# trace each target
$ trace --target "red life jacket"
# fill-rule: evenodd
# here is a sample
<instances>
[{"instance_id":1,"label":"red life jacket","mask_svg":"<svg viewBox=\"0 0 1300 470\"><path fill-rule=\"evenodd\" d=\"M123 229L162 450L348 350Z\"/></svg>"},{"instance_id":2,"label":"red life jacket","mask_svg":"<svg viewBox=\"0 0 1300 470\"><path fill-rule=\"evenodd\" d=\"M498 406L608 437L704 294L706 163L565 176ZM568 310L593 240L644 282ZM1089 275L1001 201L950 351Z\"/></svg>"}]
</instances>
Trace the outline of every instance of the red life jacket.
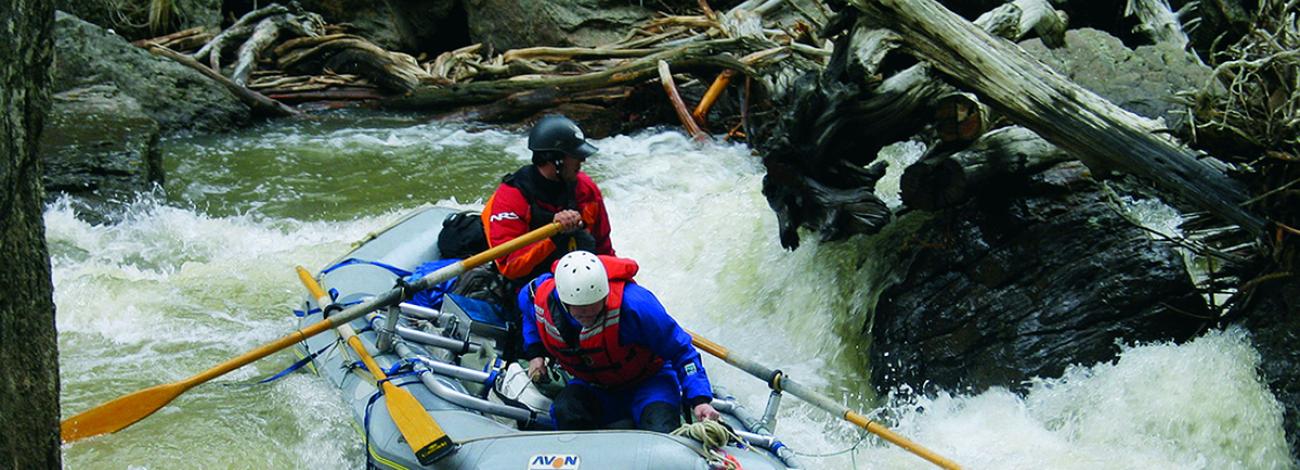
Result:
<instances>
[{"instance_id":1,"label":"red life jacket","mask_svg":"<svg viewBox=\"0 0 1300 470\"><path fill-rule=\"evenodd\" d=\"M542 343L549 353L572 375L592 384L613 388L634 384L652 376L663 367L664 360L645 347L637 344L622 344L619 338L622 299L625 285L631 281L639 268L634 260L610 256L598 255L608 272L610 292L605 302L605 312L592 327L580 329L576 344L570 344L560 331L554 309L561 308L559 299L551 295L555 289L554 278L546 279L533 293L535 319Z\"/></svg>"}]
</instances>

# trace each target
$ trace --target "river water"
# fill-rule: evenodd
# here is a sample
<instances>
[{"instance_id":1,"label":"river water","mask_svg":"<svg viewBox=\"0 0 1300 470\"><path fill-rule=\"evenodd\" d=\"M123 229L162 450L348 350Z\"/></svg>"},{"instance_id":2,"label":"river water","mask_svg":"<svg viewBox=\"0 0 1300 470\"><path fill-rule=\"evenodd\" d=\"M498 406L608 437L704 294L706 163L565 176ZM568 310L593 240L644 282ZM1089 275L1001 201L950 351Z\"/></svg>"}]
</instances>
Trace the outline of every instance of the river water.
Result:
<instances>
[{"instance_id":1,"label":"river water","mask_svg":"<svg viewBox=\"0 0 1300 470\"><path fill-rule=\"evenodd\" d=\"M641 263L639 282L655 292L681 324L862 411L887 416L895 431L969 468L1087 468L1152 469L1290 468L1278 404L1254 372L1259 356L1240 331L1211 332L1185 345L1128 345L1115 363L1077 365L1061 377L1037 379L1025 397L997 389L974 394L957 390L904 404L870 392L862 329L870 302L898 263L893 234L905 232L907 219L880 235L783 251L776 237L776 221L760 192L762 167L743 145L695 144L676 132L646 132L595 141L602 151L585 165L608 199L616 251ZM365 235L425 203L477 209L502 176L528 161L521 133L457 125L430 124L412 116L333 113L308 121L281 121L226 135L176 138L163 142L168 178L163 190L127 204L117 225L90 225L75 218L69 200L50 205L45 216L54 273L65 417L141 387L177 381L294 330L291 308L302 294L293 269L298 263L316 271ZM188 392L154 415L119 433L63 446L68 468L363 468L362 442L337 392L309 374L295 374L266 386L249 384L292 363L292 354L279 353ZM929 468L924 461L786 396L777 430L810 469ZM768 394L764 384L709 358L708 373L752 409L761 410ZM876 190L896 204L896 167ZM915 158L918 148L902 145L889 149L896 162Z\"/></svg>"}]
</instances>

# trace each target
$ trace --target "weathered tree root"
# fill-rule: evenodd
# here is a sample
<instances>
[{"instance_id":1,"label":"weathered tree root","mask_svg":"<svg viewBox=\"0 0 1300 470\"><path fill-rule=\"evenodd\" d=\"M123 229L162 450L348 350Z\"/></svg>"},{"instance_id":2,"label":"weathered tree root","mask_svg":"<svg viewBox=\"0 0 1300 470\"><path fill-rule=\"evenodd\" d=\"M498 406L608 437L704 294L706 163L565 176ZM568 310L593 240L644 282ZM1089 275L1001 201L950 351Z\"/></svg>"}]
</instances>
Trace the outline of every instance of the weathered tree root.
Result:
<instances>
[{"instance_id":1,"label":"weathered tree root","mask_svg":"<svg viewBox=\"0 0 1300 470\"><path fill-rule=\"evenodd\" d=\"M221 71L221 57L228 43L241 42L253 34L257 24L264 18L275 15L288 14L290 9L276 3L273 3L265 7L250 12L242 17L234 24L219 34L192 56L196 60L202 61L207 58L210 69Z\"/></svg>"},{"instance_id":2,"label":"weathered tree root","mask_svg":"<svg viewBox=\"0 0 1300 470\"><path fill-rule=\"evenodd\" d=\"M302 74L316 74L328 70L336 72L357 74L366 78L384 89L404 94L425 85L435 85L437 80L417 64L411 56L401 53L387 51L360 37L347 35L333 35L290 41L276 48L277 67L290 72Z\"/></svg>"}]
</instances>

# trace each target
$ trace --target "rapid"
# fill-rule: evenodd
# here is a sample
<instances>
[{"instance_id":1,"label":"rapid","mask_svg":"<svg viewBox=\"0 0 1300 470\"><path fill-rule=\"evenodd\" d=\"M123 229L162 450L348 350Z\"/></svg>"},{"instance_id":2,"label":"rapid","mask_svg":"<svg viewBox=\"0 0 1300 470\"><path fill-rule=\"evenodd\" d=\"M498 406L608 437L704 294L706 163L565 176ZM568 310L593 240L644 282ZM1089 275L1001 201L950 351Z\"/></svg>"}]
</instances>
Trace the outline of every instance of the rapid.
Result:
<instances>
[{"instance_id":1,"label":"rapid","mask_svg":"<svg viewBox=\"0 0 1300 470\"><path fill-rule=\"evenodd\" d=\"M778 243L775 217L761 194L762 166L744 145L694 143L676 131L648 131L593 141L601 150L585 167L605 192L616 251L641 263L640 283L656 293L680 324L891 425L895 431L968 468L1262 469L1293 468L1283 434L1281 409L1255 371L1260 357L1243 331L1213 331L1185 344L1129 344L1115 362L1075 365L1062 376L1035 379L1024 397L997 388L977 393L956 390L903 402L871 392L863 327L875 297L904 262L896 248L915 218L905 217L881 234L821 245L808 236L799 250L785 252ZM115 225L92 225L73 217L77 201L59 200L45 211L57 306L63 413L65 417L138 389L184 378L295 330L291 310L302 296L293 266L318 270L357 240L425 203L479 209L502 175L529 161L522 134L492 128L438 124L403 115L339 112L304 121L278 121L231 134L173 138L163 142L168 179L161 190L125 203ZM252 383L289 365L295 357L283 351L192 390L125 431L63 446L68 468L364 468L361 440L337 391L310 374L294 374L265 386ZM787 395L775 430L809 469L932 468L924 461ZM708 357L708 375L752 409L762 410L768 394L765 384ZM876 190L896 205L898 164ZM918 155L916 145L890 146L890 161L904 163Z\"/></svg>"}]
</instances>

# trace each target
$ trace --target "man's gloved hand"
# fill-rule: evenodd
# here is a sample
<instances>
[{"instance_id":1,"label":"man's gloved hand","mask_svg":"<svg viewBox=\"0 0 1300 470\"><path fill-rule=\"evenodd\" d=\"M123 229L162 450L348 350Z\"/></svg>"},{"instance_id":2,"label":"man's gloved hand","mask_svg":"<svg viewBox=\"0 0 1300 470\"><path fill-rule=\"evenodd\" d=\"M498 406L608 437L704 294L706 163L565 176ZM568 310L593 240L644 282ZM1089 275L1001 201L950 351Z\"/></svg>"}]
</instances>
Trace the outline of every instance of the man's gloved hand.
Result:
<instances>
[{"instance_id":1,"label":"man's gloved hand","mask_svg":"<svg viewBox=\"0 0 1300 470\"><path fill-rule=\"evenodd\" d=\"M545 384L550 382L550 377L547 370L544 357L537 357L529 361L528 371L528 375L531 381L538 384Z\"/></svg>"}]
</instances>

